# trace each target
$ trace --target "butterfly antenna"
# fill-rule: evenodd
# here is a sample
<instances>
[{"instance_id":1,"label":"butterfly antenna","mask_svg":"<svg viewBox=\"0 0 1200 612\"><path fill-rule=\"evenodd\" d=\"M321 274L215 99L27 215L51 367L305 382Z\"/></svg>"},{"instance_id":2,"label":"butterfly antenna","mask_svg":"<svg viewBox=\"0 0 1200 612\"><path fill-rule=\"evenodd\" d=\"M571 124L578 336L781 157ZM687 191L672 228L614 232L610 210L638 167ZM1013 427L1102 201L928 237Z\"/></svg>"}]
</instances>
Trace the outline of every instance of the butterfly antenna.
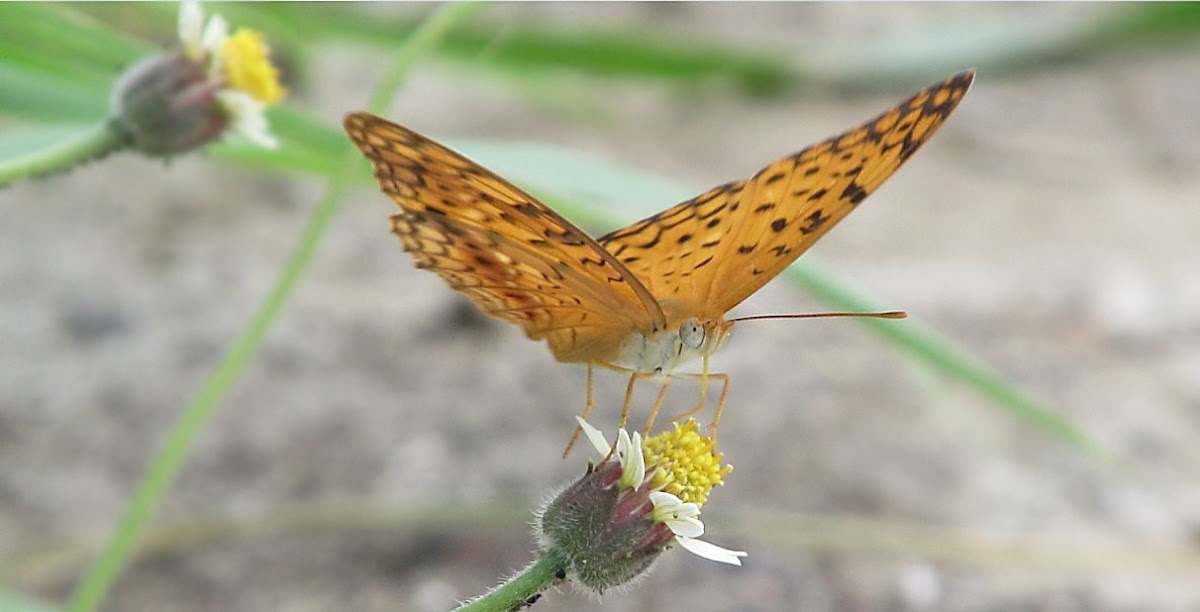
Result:
<instances>
[{"instance_id":1,"label":"butterfly antenna","mask_svg":"<svg viewBox=\"0 0 1200 612\"><path fill-rule=\"evenodd\" d=\"M776 319L801 319L847 317L862 318L901 319L908 317L906 311L885 311L883 312L838 312L816 313L777 314L769 315L757 315L728 319L729 322Z\"/></svg>"}]
</instances>

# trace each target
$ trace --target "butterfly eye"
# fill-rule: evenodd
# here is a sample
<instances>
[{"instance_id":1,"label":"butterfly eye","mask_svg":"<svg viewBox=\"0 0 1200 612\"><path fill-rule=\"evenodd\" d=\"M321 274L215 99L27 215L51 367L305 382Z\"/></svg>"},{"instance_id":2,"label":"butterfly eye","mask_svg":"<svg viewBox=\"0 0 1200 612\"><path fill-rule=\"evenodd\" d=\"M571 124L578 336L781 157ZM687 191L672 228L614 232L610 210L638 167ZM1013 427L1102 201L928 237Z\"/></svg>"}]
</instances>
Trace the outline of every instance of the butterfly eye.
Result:
<instances>
[{"instance_id":1,"label":"butterfly eye","mask_svg":"<svg viewBox=\"0 0 1200 612\"><path fill-rule=\"evenodd\" d=\"M703 344L705 339L705 329L694 319L689 319L682 324L679 331L679 336L684 346L694 349L700 348Z\"/></svg>"}]
</instances>

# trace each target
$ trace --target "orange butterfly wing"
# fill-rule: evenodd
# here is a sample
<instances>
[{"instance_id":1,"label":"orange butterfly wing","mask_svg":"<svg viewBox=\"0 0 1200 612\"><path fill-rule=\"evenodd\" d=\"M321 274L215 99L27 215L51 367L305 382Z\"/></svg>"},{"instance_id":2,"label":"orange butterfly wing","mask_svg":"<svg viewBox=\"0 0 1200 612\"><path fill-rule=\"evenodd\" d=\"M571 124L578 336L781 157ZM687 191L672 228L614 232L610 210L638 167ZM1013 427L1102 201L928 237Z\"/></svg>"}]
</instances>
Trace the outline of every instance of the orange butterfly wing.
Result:
<instances>
[{"instance_id":1,"label":"orange butterfly wing","mask_svg":"<svg viewBox=\"0 0 1200 612\"><path fill-rule=\"evenodd\" d=\"M392 217L392 229L400 238L405 250L415 255L417 266L437 273L456 290L470 297L488 314L520 325L531 339L546 339L557 359L567 362L613 361L629 332L661 329L665 321L658 304L637 278L589 236L540 202L478 164L415 132L365 112L347 115L343 126L352 140L373 164L380 187L402 209Z\"/></svg>"},{"instance_id":2,"label":"orange butterfly wing","mask_svg":"<svg viewBox=\"0 0 1200 612\"><path fill-rule=\"evenodd\" d=\"M749 179L725 184L630 226L598 238L598 242L634 273L660 302L670 321L689 316L720 317L775 277L883 183L939 128L969 89L975 72L966 71L925 89L865 124L773 163Z\"/></svg>"}]
</instances>

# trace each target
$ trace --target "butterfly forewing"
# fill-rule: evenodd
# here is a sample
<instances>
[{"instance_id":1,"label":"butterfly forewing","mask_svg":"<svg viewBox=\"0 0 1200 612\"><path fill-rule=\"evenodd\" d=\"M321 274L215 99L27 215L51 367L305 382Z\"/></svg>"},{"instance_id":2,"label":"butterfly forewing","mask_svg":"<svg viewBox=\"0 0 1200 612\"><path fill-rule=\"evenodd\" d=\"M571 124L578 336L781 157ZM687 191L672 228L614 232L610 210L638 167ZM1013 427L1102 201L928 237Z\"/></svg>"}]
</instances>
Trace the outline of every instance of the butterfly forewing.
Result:
<instances>
[{"instance_id":1,"label":"butterfly forewing","mask_svg":"<svg viewBox=\"0 0 1200 612\"><path fill-rule=\"evenodd\" d=\"M969 70L931 86L865 124L771 164L747 180L723 185L597 240L642 281L656 297L684 316L720 317L781 272L896 171L945 121L969 88L975 74Z\"/></svg>"},{"instance_id":2,"label":"butterfly forewing","mask_svg":"<svg viewBox=\"0 0 1200 612\"><path fill-rule=\"evenodd\" d=\"M401 210L393 216L392 227L419 267L432 270L491 315L520 325L532 339L547 339L558 360L573 362L612 361L626 335L634 331L648 332L662 326L662 314L656 301L629 271L582 231L540 202L474 162L408 129L366 113L349 114L344 126L353 141L374 164L376 179Z\"/></svg>"}]
</instances>

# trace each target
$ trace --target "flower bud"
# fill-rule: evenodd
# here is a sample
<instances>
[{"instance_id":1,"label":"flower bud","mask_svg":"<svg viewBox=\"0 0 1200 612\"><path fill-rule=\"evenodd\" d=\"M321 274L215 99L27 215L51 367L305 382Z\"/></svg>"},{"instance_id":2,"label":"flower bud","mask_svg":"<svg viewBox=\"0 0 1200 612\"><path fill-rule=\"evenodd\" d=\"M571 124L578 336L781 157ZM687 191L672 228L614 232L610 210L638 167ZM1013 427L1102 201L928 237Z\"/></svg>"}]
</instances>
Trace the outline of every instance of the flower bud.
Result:
<instances>
[{"instance_id":1,"label":"flower bud","mask_svg":"<svg viewBox=\"0 0 1200 612\"><path fill-rule=\"evenodd\" d=\"M569 486L551 501L541 513L539 540L544 550L553 551L566 561L571 575L579 585L600 594L611 588L630 583L646 572L675 537L664 524L654 522L650 517L651 505L647 491L621 490L616 485L623 468L615 462L605 462Z\"/></svg>"},{"instance_id":2,"label":"flower bud","mask_svg":"<svg viewBox=\"0 0 1200 612\"><path fill-rule=\"evenodd\" d=\"M188 151L208 143L220 136L229 124L229 118L215 98L219 88L207 78L205 65L180 51L146 59L129 70L115 85L112 103L114 125L133 148L150 155L167 156Z\"/></svg>"}]
</instances>

